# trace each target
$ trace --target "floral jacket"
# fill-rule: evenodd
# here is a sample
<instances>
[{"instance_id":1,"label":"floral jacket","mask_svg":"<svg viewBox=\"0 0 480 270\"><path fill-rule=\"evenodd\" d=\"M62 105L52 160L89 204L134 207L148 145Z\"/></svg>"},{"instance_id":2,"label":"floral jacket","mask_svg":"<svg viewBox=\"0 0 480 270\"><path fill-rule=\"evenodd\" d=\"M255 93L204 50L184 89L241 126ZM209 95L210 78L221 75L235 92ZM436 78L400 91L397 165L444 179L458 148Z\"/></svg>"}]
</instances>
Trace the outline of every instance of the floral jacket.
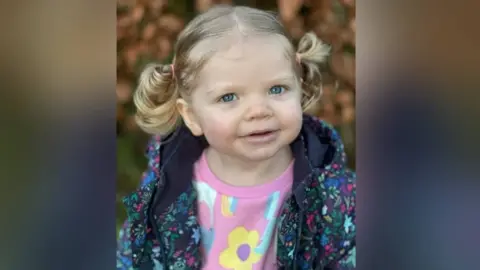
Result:
<instances>
[{"instance_id":1,"label":"floral jacket","mask_svg":"<svg viewBox=\"0 0 480 270\"><path fill-rule=\"evenodd\" d=\"M343 145L336 131L322 121L304 115L301 133L291 146L295 158L294 169L294 181L291 194L284 203L277 225L278 232L276 241L277 249L277 264L279 269L355 269L355 238L356 232L355 221L356 175L346 168L346 158ZM202 269L202 240L197 215L197 194L192 182L193 164L200 156L207 144L203 138L194 137L185 127L181 127L172 137L162 139L165 143L160 144L160 138L154 137L149 144L147 152L149 164L139 189L124 199L128 214L128 218L120 232L117 254L117 269L184 270Z\"/></svg>"}]
</instances>

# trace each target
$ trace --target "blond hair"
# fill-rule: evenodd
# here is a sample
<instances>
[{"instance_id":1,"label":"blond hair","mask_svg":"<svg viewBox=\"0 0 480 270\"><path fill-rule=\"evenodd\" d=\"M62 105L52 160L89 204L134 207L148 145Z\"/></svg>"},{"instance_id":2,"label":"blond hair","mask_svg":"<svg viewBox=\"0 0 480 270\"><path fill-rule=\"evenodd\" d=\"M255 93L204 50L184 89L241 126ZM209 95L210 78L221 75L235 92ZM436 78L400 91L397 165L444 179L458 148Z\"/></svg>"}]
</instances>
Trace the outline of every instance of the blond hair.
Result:
<instances>
[{"instance_id":1,"label":"blond hair","mask_svg":"<svg viewBox=\"0 0 480 270\"><path fill-rule=\"evenodd\" d=\"M305 111L320 98L322 80L319 65L325 61L330 49L312 33L307 33L300 40L296 52L289 37L280 21L273 13L243 6L229 6L221 5L212 8L196 17L190 22L180 34L174 49L174 58L171 64L166 65L156 64L151 64L147 66L140 76L138 87L134 95L134 103L137 109L136 116L136 121L139 127L148 133L156 135L167 135L173 132L181 122L181 117L176 107L176 100L181 97L186 99L194 87L195 82L194 78L208 59L214 54L215 50L204 52L199 55L192 53L203 41L215 41L232 34L236 31L242 34L257 34L265 36L278 36L283 38L287 56L291 58L297 77L301 83L303 92L302 107Z\"/></svg>"}]
</instances>

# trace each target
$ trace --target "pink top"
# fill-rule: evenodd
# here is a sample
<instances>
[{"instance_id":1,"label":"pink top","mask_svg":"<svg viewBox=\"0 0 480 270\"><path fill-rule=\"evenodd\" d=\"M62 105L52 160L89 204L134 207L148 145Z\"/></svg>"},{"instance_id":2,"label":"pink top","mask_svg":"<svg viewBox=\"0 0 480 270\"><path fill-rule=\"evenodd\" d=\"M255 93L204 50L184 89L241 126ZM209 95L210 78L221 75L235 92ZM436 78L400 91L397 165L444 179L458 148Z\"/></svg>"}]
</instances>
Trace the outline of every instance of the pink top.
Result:
<instances>
[{"instance_id":1,"label":"pink top","mask_svg":"<svg viewBox=\"0 0 480 270\"><path fill-rule=\"evenodd\" d=\"M254 270L267 269L275 269L276 254L274 246L276 246L276 220L283 202L292 185L293 179L293 161L280 177L266 184L250 187L237 187L226 184L217 178L209 168L205 154L195 163L194 182L198 193L199 215L199 222L201 227L203 248L205 256L205 264L203 269L211 270L222 269L250 269Z\"/></svg>"}]
</instances>

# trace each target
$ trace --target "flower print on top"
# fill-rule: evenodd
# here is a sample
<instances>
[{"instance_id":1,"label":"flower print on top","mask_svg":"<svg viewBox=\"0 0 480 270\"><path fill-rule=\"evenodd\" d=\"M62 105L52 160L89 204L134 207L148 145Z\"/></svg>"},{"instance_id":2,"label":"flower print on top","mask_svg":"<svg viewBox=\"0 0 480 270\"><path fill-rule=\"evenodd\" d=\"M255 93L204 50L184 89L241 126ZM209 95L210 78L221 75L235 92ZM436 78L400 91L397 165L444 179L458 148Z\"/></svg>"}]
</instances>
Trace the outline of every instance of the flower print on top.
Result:
<instances>
[{"instance_id":1,"label":"flower print on top","mask_svg":"<svg viewBox=\"0 0 480 270\"><path fill-rule=\"evenodd\" d=\"M248 269L252 269L253 264L257 263L261 258L263 254L259 254L254 251L254 248L257 244L259 240L259 235L257 231L248 231L243 227L240 226L235 228L232 232L228 234L228 248L221 252L219 257L219 261L220 265L227 269L244 270Z\"/></svg>"},{"instance_id":2,"label":"flower print on top","mask_svg":"<svg viewBox=\"0 0 480 270\"><path fill-rule=\"evenodd\" d=\"M215 236L215 232L213 228L214 222L214 213L213 215L214 208L214 204L217 197L217 192L208 185L207 183L199 181L194 181L195 188L197 189L198 195L198 202L200 206L200 216L204 217L207 212L209 222L200 225L202 243L205 251L208 254L210 251ZM202 211L204 205L205 207L206 205L207 211Z\"/></svg>"},{"instance_id":3,"label":"flower print on top","mask_svg":"<svg viewBox=\"0 0 480 270\"><path fill-rule=\"evenodd\" d=\"M268 239L272 239L272 236L274 233L276 221L276 214L282 202L280 199L280 192L276 191L270 195L267 201L265 209L264 217L268 222L266 226L263 234L261 238L261 243L255 248L255 252L264 255L269 247L269 243Z\"/></svg>"},{"instance_id":4,"label":"flower print on top","mask_svg":"<svg viewBox=\"0 0 480 270\"><path fill-rule=\"evenodd\" d=\"M213 218L214 204L217 196L217 192L208 185L207 183L199 181L194 181L195 187L197 189L198 195L198 199L199 203L205 203L207 206L209 210L210 214L210 224L213 225Z\"/></svg>"},{"instance_id":5,"label":"flower print on top","mask_svg":"<svg viewBox=\"0 0 480 270\"><path fill-rule=\"evenodd\" d=\"M209 168L204 153L195 165L194 175L199 196L199 222L202 229L202 242L206 250L204 269L250 269L254 270L265 269L275 269L275 247L276 241L272 241L275 234L276 223L280 208L291 188L293 180L293 161L283 173L276 179L265 184L251 187L234 187L223 182L214 175ZM215 198L212 203L213 196L207 194L216 194Z\"/></svg>"},{"instance_id":6,"label":"flower print on top","mask_svg":"<svg viewBox=\"0 0 480 270\"><path fill-rule=\"evenodd\" d=\"M222 199L221 203L222 207L222 213L224 217L230 217L234 216L235 210L237 205L237 201L238 201L235 197L224 195L222 195Z\"/></svg>"}]
</instances>

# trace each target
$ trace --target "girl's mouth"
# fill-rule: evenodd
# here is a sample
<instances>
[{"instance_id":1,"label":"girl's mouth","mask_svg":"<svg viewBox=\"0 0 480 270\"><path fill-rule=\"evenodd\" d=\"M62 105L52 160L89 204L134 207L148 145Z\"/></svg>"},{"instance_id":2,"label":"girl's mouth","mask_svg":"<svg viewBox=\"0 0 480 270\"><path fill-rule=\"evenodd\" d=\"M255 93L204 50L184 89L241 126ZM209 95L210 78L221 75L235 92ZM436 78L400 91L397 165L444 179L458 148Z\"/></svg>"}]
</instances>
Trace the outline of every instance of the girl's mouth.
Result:
<instances>
[{"instance_id":1,"label":"girl's mouth","mask_svg":"<svg viewBox=\"0 0 480 270\"><path fill-rule=\"evenodd\" d=\"M263 136L273 133L273 131L262 131L260 132L255 132L250 134L249 136Z\"/></svg>"},{"instance_id":2,"label":"girl's mouth","mask_svg":"<svg viewBox=\"0 0 480 270\"><path fill-rule=\"evenodd\" d=\"M251 133L248 135L244 137L248 143L260 144L269 143L273 141L277 138L278 132L278 130L268 130L264 131L258 131Z\"/></svg>"}]
</instances>

